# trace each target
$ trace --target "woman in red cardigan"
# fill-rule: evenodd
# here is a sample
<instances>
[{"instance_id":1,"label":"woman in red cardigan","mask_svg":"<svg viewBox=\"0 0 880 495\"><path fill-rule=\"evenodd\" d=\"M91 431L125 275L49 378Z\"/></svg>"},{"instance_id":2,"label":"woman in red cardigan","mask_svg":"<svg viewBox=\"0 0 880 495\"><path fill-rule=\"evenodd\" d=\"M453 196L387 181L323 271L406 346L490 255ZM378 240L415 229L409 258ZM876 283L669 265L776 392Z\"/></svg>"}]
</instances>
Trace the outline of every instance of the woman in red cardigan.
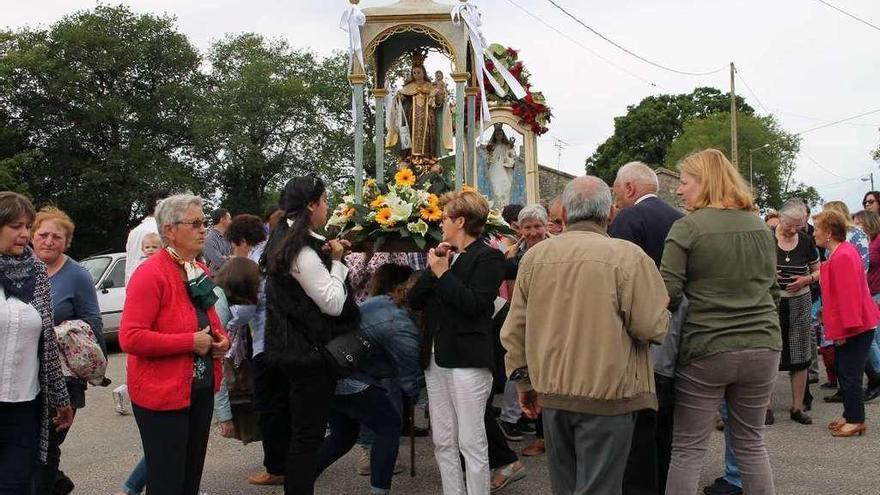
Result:
<instances>
[{"instance_id":1,"label":"woman in red cardigan","mask_svg":"<svg viewBox=\"0 0 880 495\"><path fill-rule=\"evenodd\" d=\"M862 434L866 431L864 401L861 379L880 314L871 297L860 255L854 246L846 242L847 220L841 213L831 210L826 210L813 217L815 226L814 236L818 247L828 249L828 262L823 263L820 269L823 321L826 338L835 341L838 382L844 398L844 416L828 425L834 437L849 437Z\"/></svg>"},{"instance_id":2,"label":"woman in red cardigan","mask_svg":"<svg viewBox=\"0 0 880 495\"><path fill-rule=\"evenodd\" d=\"M198 493L210 429L214 394L219 388L222 376L220 360L230 345L213 306L217 299L213 291L214 285L205 274L205 266L195 261L204 246L206 227L202 198L182 193L162 200L155 213L156 222L166 247L141 264L133 274L128 285L119 334L120 347L128 354L127 376L129 392L142 441L147 469L147 493L166 495L194 495Z\"/></svg>"}]
</instances>

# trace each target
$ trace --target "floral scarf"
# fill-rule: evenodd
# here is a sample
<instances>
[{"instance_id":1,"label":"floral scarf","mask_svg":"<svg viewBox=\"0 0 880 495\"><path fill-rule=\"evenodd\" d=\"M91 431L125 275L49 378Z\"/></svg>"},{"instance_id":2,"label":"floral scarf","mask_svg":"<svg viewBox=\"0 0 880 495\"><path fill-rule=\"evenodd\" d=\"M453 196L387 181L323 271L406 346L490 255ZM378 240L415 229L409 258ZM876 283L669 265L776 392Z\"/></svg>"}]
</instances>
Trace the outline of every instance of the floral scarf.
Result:
<instances>
[{"instance_id":1,"label":"floral scarf","mask_svg":"<svg viewBox=\"0 0 880 495\"><path fill-rule=\"evenodd\" d=\"M183 267L187 277L186 286L187 291L194 305L198 306L199 309L206 311L216 303L218 298L214 291L215 285L211 279L207 276L202 268L195 262L184 260L171 246L165 248L173 260L179 265Z\"/></svg>"},{"instance_id":2,"label":"floral scarf","mask_svg":"<svg viewBox=\"0 0 880 495\"><path fill-rule=\"evenodd\" d=\"M0 280L7 298L14 297L34 307L41 316L42 328L40 337L39 354L40 363L39 376L41 395L41 415L39 452L40 460L45 462L47 458L50 416L50 407L57 409L69 406L70 402L65 380L62 373L60 357L53 324L53 310L51 298L51 289L45 264L37 259L30 247L26 247L21 256L0 255Z\"/></svg>"}]
</instances>

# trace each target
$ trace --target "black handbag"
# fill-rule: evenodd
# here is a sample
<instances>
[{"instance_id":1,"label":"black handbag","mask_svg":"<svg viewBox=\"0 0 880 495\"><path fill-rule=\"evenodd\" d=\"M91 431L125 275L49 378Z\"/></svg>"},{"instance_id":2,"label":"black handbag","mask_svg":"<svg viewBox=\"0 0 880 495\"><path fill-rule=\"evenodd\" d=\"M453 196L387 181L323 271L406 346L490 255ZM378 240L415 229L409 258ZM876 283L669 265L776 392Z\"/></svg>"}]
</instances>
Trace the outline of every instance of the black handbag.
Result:
<instances>
[{"instance_id":1,"label":"black handbag","mask_svg":"<svg viewBox=\"0 0 880 495\"><path fill-rule=\"evenodd\" d=\"M345 377L349 376L357 371L363 359L371 350L372 344L363 332L359 330L355 330L336 337L325 345L324 349L330 357L331 365L336 373L340 376Z\"/></svg>"}]
</instances>

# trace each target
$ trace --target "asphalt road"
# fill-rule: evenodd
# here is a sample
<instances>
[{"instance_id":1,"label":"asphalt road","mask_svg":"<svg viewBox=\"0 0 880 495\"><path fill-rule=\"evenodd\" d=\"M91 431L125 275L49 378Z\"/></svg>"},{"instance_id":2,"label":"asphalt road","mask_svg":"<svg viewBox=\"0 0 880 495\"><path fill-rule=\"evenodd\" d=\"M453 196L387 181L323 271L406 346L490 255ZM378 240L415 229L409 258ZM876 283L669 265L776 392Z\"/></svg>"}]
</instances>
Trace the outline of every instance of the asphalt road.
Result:
<instances>
[{"instance_id":1,"label":"asphalt road","mask_svg":"<svg viewBox=\"0 0 880 495\"><path fill-rule=\"evenodd\" d=\"M818 399L813 410L814 425L804 426L790 421L787 415L789 395L787 375L780 373L774 407L778 421L768 429L767 439L779 495L832 494L849 495L880 494L880 404L867 404L869 432L865 437L850 439L832 439L825 426L842 412L841 404L826 404ZM115 382L110 388L90 388L87 394L87 408L79 412L62 451L62 467L77 484L74 494L101 495L115 493L140 458L140 441L133 416L121 416L114 412L111 389L125 381L125 357L117 352L111 356L108 376ZM253 487L246 482L247 475L262 468L262 452L259 444L243 445L212 432L201 490L208 495L282 494L279 487ZM410 478L408 471L394 478L393 492L403 494L440 494L440 482L429 438L416 439L416 477ZM354 450L325 472L317 484L317 494L369 494L369 479L353 474L357 458ZM529 472L526 478L512 485L500 493L529 495L551 492L544 459L546 458L523 458ZM720 475L722 468L721 432L714 432L702 476L708 482ZM402 441L401 456L409 465L409 439ZM518 442L514 446L521 450L527 442Z\"/></svg>"}]
</instances>

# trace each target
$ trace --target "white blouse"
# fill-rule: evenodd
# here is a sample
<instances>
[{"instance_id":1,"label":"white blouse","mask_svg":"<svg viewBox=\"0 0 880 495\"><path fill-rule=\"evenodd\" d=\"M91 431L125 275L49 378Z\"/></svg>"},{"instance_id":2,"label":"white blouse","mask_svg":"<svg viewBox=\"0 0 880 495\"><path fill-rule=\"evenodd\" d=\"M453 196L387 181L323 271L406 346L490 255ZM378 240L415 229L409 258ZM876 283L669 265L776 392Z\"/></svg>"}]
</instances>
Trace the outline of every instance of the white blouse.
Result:
<instances>
[{"instance_id":1,"label":"white blouse","mask_svg":"<svg viewBox=\"0 0 880 495\"><path fill-rule=\"evenodd\" d=\"M34 307L14 297L7 298L4 290L0 286L0 402L16 403L29 401L35 399L40 391L39 378L39 358L38 349L42 323L40 315Z\"/></svg>"},{"instance_id":2,"label":"white blouse","mask_svg":"<svg viewBox=\"0 0 880 495\"><path fill-rule=\"evenodd\" d=\"M329 272L321 261L319 254L310 247L302 247L291 267L291 275L303 288L306 293L318 306L322 313L332 316L340 316L347 296L345 281L349 271L348 267L339 261L332 261L331 268ZM321 240L326 240L321 236L312 232L312 236Z\"/></svg>"}]
</instances>

